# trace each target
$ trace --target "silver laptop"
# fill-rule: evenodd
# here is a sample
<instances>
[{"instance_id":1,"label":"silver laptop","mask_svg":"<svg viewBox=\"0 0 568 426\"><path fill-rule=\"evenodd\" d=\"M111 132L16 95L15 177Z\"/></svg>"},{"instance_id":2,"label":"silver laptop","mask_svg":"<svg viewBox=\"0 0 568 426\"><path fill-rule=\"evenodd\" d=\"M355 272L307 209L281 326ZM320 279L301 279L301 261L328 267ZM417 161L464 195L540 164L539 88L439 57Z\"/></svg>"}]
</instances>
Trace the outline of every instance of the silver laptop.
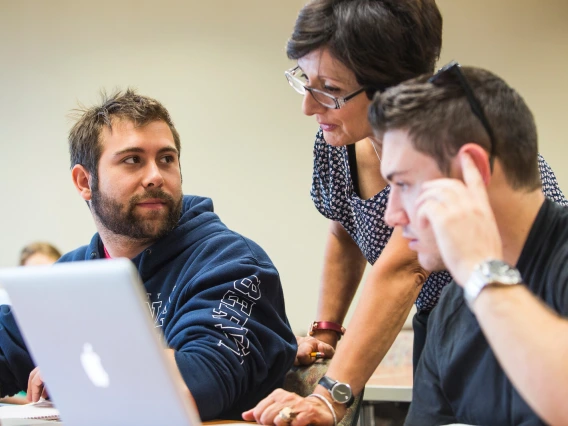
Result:
<instances>
[{"instance_id":1,"label":"silver laptop","mask_svg":"<svg viewBox=\"0 0 568 426\"><path fill-rule=\"evenodd\" d=\"M0 269L0 286L8 292L16 320L34 360L39 367L51 398L60 413L63 423L68 426L149 425L196 426L201 424L197 410L180 394L178 373L166 357L163 341L151 318L144 289L134 265L128 259L117 259L64 263L48 266L24 267Z\"/></svg>"}]
</instances>

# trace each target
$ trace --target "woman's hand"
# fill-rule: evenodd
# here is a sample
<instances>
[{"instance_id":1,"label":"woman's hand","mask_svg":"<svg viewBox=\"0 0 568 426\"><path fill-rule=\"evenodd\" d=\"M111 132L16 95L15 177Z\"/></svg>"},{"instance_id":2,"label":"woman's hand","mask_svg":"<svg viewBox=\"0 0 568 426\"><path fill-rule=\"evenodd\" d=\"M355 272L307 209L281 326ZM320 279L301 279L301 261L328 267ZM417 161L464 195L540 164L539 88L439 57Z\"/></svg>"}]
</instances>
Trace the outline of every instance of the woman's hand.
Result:
<instances>
[{"instance_id":1,"label":"woman's hand","mask_svg":"<svg viewBox=\"0 0 568 426\"><path fill-rule=\"evenodd\" d=\"M260 424L282 426L286 425L301 426L310 424L321 426L334 426L334 421L333 416L329 409L322 401L315 397L309 397L303 398L294 393L288 392L281 389L277 389L264 399L258 403L256 407L243 413L242 418L247 421L255 421ZM344 409L340 416L336 416L338 420L344 416ZM281 411L286 408L287 410Z\"/></svg>"}]
</instances>

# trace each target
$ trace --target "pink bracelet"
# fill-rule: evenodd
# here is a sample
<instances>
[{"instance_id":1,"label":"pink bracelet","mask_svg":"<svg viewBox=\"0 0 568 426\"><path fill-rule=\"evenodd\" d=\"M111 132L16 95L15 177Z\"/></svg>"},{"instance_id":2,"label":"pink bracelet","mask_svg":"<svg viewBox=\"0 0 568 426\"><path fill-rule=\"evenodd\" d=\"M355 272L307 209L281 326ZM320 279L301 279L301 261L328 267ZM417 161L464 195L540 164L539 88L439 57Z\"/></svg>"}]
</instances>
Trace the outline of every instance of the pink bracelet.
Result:
<instances>
[{"instance_id":1,"label":"pink bracelet","mask_svg":"<svg viewBox=\"0 0 568 426\"><path fill-rule=\"evenodd\" d=\"M344 334L346 330L342 325L334 322L328 321L313 321L310 325L308 333L309 336L313 336L318 330L329 330L334 331L338 334L338 338L341 338Z\"/></svg>"}]
</instances>

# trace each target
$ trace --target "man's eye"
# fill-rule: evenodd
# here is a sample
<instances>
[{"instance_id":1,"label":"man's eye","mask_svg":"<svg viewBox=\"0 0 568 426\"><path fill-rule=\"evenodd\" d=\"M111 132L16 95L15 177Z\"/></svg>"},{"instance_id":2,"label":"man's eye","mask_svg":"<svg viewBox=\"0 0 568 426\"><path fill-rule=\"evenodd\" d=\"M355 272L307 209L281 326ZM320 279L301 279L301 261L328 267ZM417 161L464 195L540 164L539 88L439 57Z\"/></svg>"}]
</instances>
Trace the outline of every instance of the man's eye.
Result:
<instances>
[{"instance_id":1,"label":"man's eye","mask_svg":"<svg viewBox=\"0 0 568 426\"><path fill-rule=\"evenodd\" d=\"M175 160L174 156L169 155L167 156L162 157L161 161L165 163L171 163L175 161Z\"/></svg>"},{"instance_id":2,"label":"man's eye","mask_svg":"<svg viewBox=\"0 0 568 426\"><path fill-rule=\"evenodd\" d=\"M339 88L327 85L324 85L323 87L326 92L336 93L340 91L340 89Z\"/></svg>"},{"instance_id":3,"label":"man's eye","mask_svg":"<svg viewBox=\"0 0 568 426\"><path fill-rule=\"evenodd\" d=\"M406 183L402 182L395 182L395 185L400 188L404 190L405 189L406 189L408 185Z\"/></svg>"},{"instance_id":4,"label":"man's eye","mask_svg":"<svg viewBox=\"0 0 568 426\"><path fill-rule=\"evenodd\" d=\"M140 161L139 157L135 156L131 157L129 157L122 161L125 163L128 164L135 164L140 163Z\"/></svg>"}]
</instances>

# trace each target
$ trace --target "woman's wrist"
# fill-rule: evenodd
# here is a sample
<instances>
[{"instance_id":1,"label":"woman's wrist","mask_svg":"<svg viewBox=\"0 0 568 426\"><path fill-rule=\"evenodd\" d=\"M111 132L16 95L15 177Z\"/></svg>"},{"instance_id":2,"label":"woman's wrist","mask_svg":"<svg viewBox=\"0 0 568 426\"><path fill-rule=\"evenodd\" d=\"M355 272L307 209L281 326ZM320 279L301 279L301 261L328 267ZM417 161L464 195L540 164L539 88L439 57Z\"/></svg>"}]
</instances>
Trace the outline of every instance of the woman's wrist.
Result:
<instances>
[{"instance_id":1,"label":"woman's wrist","mask_svg":"<svg viewBox=\"0 0 568 426\"><path fill-rule=\"evenodd\" d=\"M337 426L338 420L335 410L331 402L327 400L327 398L320 394L316 393L312 393L306 398L314 398L318 399L324 403L326 405L332 416L334 426Z\"/></svg>"},{"instance_id":2,"label":"woman's wrist","mask_svg":"<svg viewBox=\"0 0 568 426\"><path fill-rule=\"evenodd\" d=\"M315 337L319 340L323 341L335 347L338 340L342 337L346 330L341 324L335 322L329 321L313 321L310 325L308 333L309 336Z\"/></svg>"},{"instance_id":3,"label":"woman's wrist","mask_svg":"<svg viewBox=\"0 0 568 426\"><path fill-rule=\"evenodd\" d=\"M316 330L311 336L309 335L307 336L316 338L318 340L328 344L335 348L336 348L338 340L339 340L337 333L333 331L329 330Z\"/></svg>"},{"instance_id":4,"label":"woman's wrist","mask_svg":"<svg viewBox=\"0 0 568 426\"><path fill-rule=\"evenodd\" d=\"M317 399L325 399L329 403L332 408L338 423L344 418L346 414L347 408L345 404L338 403L333 400L330 395L329 391L322 386L318 384L310 396L317 395Z\"/></svg>"}]
</instances>

